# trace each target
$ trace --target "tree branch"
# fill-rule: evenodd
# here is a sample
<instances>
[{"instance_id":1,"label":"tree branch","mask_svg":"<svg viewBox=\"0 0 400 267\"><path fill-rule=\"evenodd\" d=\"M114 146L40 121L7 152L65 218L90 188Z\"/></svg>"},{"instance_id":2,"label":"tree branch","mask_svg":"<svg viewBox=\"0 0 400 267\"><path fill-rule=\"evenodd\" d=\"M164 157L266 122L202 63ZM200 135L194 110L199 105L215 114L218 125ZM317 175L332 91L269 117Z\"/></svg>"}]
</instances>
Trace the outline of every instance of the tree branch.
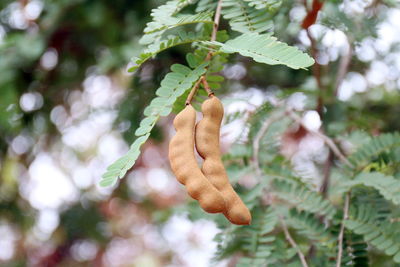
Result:
<instances>
[{"instance_id":1,"label":"tree branch","mask_svg":"<svg viewBox=\"0 0 400 267\"><path fill-rule=\"evenodd\" d=\"M298 246L294 240L291 236L284 220L280 215L279 218L283 230L285 235L286 240L289 242L292 247L296 250L301 262L302 263L303 267L308 267L304 254L303 254Z\"/></svg>"},{"instance_id":2,"label":"tree branch","mask_svg":"<svg viewBox=\"0 0 400 267\"><path fill-rule=\"evenodd\" d=\"M352 55L352 48L350 42L346 39L348 46L348 50L347 54L343 55L341 58L338 68L338 73L336 79L334 90L334 96L337 96L338 90L345 76L348 71L349 66L351 61Z\"/></svg>"},{"instance_id":3,"label":"tree branch","mask_svg":"<svg viewBox=\"0 0 400 267\"><path fill-rule=\"evenodd\" d=\"M293 120L301 125L305 128L310 132L321 138L325 143L332 151L338 158L341 161L345 164L350 167L354 167L353 166L347 159L344 155L336 145L333 140L324 134L320 132L315 130L309 129L307 127L303 122L301 118L292 110L287 108L286 113L286 114L293 119Z\"/></svg>"},{"instance_id":4,"label":"tree branch","mask_svg":"<svg viewBox=\"0 0 400 267\"><path fill-rule=\"evenodd\" d=\"M316 109L319 114L321 119L323 118L323 97L322 93L323 89L321 78L321 65L317 62L318 52L317 45L315 40L311 34L310 30L310 26L311 26L316 22L319 11L323 8L323 3L318 0L313 0L311 9L309 9L307 5L307 1L304 1L303 3L307 11L307 14L302 23L302 28L306 30L307 35L310 40L311 46L311 54L315 62L312 68L313 75L316 80L318 89L319 91L319 95L317 101L317 107Z\"/></svg>"},{"instance_id":5,"label":"tree branch","mask_svg":"<svg viewBox=\"0 0 400 267\"><path fill-rule=\"evenodd\" d=\"M329 189L330 177L333 160L333 155L331 150L329 150L329 153L327 158L324 164L323 169L323 180L321 185L320 188L321 195L325 198L327 197L328 187Z\"/></svg>"},{"instance_id":6,"label":"tree branch","mask_svg":"<svg viewBox=\"0 0 400 267\"><path fill-rule=\"evenodd\" d=\"M308 38L310 39L311 45L311 54L315 61L315 63L312 67L312 69L313 75L316 80L319 93L317 101L317 107L316 109L322 121L323 115L323 104L324 106L322 92L324 89L322 84L321 75L321 65L317 62L318 52L316 42L314 38L312 36L309 28L306 29L306 30Z\"/></svg>"},{"instance_id":7,"label":"tree branch","mask_svg":"<svg viewBox=\"0 0 400 267\"><path fill-rule=\"evenodd\" d=\"M218 28L219 26L221 13L222 5L223 0L219 0L217 6L214 19L213 32L212 30L211 40L209 41L215 41L216 39Z\"/></svg>"},{"instance_id":8,"label":"tree branch","mask_svg":"<svg viewBox=\"0 0 400 267\"><path fill-rule=\"evenodd\" d=\"M257 174L259 177L262 173L259 162L259 152L260 144L262 139L265 135L268 129L272 123L282 118L284 114L280 113L271 116L263 122L263 123L260 129L257 133L254 139L253 144L253 159L254 165L256 169Z\"/></svg>"},{"instance_id":9,"label":"tree branch","mask_svg":"<svg viewBox=\"0 0 400 267\"><path fill-rule=\"evenodd\" d=\"M345 201L343 211L343 218L341 224L340 230L338 238L338 252L337 256L336 267L341 267L342 256L343 252L343 244L344 230L345 226L344 225L346 219L347 221L348 217L350 200L350 196L351 192L349 192L346 194Z\"/></svg>"}]
</instances>

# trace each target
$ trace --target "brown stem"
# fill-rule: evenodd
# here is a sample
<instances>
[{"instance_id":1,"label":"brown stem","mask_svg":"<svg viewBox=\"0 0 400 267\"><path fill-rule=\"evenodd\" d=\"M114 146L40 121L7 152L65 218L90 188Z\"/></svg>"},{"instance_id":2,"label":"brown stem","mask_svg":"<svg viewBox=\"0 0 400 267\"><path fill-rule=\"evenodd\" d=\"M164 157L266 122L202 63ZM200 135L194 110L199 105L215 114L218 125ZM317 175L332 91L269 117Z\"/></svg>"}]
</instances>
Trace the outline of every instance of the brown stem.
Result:
<instances>
[{"instance_id":1,"label":"brown stem","mask_svg":"<svg viewBox=\"0 0 400 267\"><path fill-rule=\"evenodd\" d=\"M263 123L260 129L257 133L254 139L253 144L253 162L258 176L261 176L262 172L259 161L259 152L260 144L262 139L265 135L271 124L276 121L281 119L284 115L283 113L279 113L271 116L263 122Z\"/></svg>"},{"instance_id":2,"label":"brown stem","mask_svg":"<svg viewBox=\"0 0 400 267\"><path fill-rule=\"evenodd\" d=\"M221 15L222 3L223 0L219 0L217 5L215 14L214 19L213 30L211 36L210 41L215 41L216 39L218 29ZM190 104L194 96L197 92L197 90L202 80L206 80L205 75L202 75L197 81L191 90L186 100L185 104L188 105ZM212 51L209 51L205 59L205 61L210 61L213 55Z\"/></svg>"},{"instance_id":3,"label":"brown stem","mask_svg":"<svg viewBox=\"0 0 400 267\"><path fill-rule=\"evenodd\" d=\"M352 55L352 48L350 42L348 42L348 49L349 49L348 53L341 57L341 59L338 68L338 73L336 79L334 90L334 96L336 97L338 92L338 88L339 88L345 76L348 71L349 66L351 61Z\"/></svg>"},{"instance_id":4,"label":"brown stem","mask_svg":"<svg viewBox=\"0 0 400 267\"><path fill-rule=\"evenodd\" d=\"M210 87L205 77L202 79L201 78L204 88L206 91L209 97L210 96L214 94L210 88Z\"/></svg>"},{"instance_id":5,"label":"brown stem","mask_svg":"<svg viewBox=\"0 0 400 267\"><path fill-rule=\"evenodd\" d=\"M349 216L349 210L350 196L351 192L349 192L346 194L345 201L343 211L344 214L343 217L341 224L340 230L338 238L338 252L336 264L336 267L340 267L341 265L343 250L343 243L344 231L345 225L344 227L345 220L347 220Z\"/></svg>"},{"instance_id":6,"label":"brown stem","mask_svg":"<svg viewBox=\"0 0 400 267\"><path fill-rule=\"evenodd\" d=\"M216 40L218 28L219 27L220 19L221 15L222 3L223 0L219 0L217 6L214 19L213 30L211 36L210 42L211 40L211 42ZM210 51L209 51L206 58L206 61L210 60L212 56L212 52Z\"/></svg>"},{"instance_id":7,"label":"brown stem","mask_svg":"<svg viewBox=\"0 0 400 267\"><path fill-rule=\"evenodd\" d=\"M317 60L318 54L317 45L315 40L312 36L309 28L307 28L306 33L307 31L307 35L310 40L311 44L311 54L315 61L315 63L312 68L313 75L316 80L319 93L317 101L317 107L316 109L322 121L323 117L323 104L324 106L323 99L323 90L324 90L321 79L321 66L318 62Z\"/></svg>"},{"instance_id":8,"label":"brown stem","mask_svg":"<svg viewBox=\"0 0 400 267\"><path fill-rule=\"evenodd\" d=\"M349 162L345 156L336 145L333 140L324 134L316 130L314 130L308 129L301 119L293 110L287 108L286 112L288 116L298 123L304 127L311 133L321 138L324 142L331 150L337 157L337 158L345 164L350 167L354 166Z\"/></svg>"},{"instance_id":9,"label":"brown stem","mask_svg":"<svg viewBox=\"0 0 400 267\"><path fill-rule=\"evenodd\" d=\"M191 102L193 98L196 93L201 82L204 78L204 76L201 76L194 85L191 90L186 100L185 105L190 105Z\"/></svg>"},{"instance_id":10,"label":"brown stem","mask_svg":"<svg viewBox=\"0 0 400 267\"><path fill-rule=\"evenodd\" d=\"M298 246L294 240L291 236L286 225L286 224L281 216L279 216L280 222L285 235L286 240L289 242L292 247L296 250L301 262L303 267L308 267L304 254L303 254Z\"/></svg>"},{"instance_id":11,"label":"brown stem","mask_svg":"<svg viewBox=\"0 0 400 267\"><path fill-rule=\"evenodd\" d=\"M323 197L326 198L329 186L331 170L333 161L333 154L331 150L330 149L328 153L329 153L324 165L323 170L323 181L320 188L320 191Z\"/></svg>"}]
</instances>

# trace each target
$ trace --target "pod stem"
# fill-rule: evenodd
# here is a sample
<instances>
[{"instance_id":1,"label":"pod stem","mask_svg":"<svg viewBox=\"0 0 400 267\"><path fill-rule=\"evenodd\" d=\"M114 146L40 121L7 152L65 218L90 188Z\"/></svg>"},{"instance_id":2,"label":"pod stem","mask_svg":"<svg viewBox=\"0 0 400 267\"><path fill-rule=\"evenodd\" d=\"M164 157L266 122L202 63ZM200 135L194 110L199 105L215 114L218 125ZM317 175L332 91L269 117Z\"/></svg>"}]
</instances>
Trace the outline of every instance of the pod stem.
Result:
<instances>
[{"instance_id":1,"label":"pod stem","mask_svg":"<svg viewBox=\"0 0 400 267\"><path fill-rule=\"evenodd\" d=\"M204 76L201 76L194 85L191 90L186 100L185 105L190 105L191 102L198 89L199 86L202 81L203 80L205 79Z\"/></svg>"},{"instance_id":2,"label":"pod stem","mask_svg":"<svg viewBox=\"0 0 400 267\"><path fill-rule=\"evenodd\" d=\"M204 79L203 77L202 82L203 86L205 90L208 94L209 97L215 94L211 91L211 90L209 85L205 77Z\"/></svg>"}]
</instances>

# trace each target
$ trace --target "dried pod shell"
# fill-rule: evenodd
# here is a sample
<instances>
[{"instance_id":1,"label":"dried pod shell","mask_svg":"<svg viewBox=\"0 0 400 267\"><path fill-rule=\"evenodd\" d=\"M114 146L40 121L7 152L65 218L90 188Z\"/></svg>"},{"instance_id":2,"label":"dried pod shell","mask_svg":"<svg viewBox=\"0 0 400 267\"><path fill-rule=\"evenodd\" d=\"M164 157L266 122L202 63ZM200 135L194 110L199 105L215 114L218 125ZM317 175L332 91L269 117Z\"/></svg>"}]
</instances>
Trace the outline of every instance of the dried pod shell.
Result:
<instances>
[{"instance_id":1,"label":"dried pod shell","mask_svg":"<svg viewBox=\"0 0 400 267\"><path fill-rule=\"evenodd\" d=\"M245 225L250 224L251 220L251 213L234 190L231 185L225 169L221 160L220 143L220 128L224 112L223 105L217 97L211 95L202 105L202 109L203 117L201 121L197 123L195 136L196 148L201 157L205 159L201 169L203 173L216 188L221 192L225 199L226 203L226 209L223 213L232 224Z\"/></svg>"},{"instance_id":2,"label":"dried pod shell","mask_svg":"<svg viewBox=\"0 0 400 267\"><path fill-rule=\"evenodd\" d=\"M196 112L191 105L187 105L175 118L173 123L176 130L176 135L171 140L169 146L169 157L171 168L179 182L186 186L188 194L199 202L200 206L207 212L212 213L218 213L222 212L226 209L225 200L221 193L214 187L201 171L195 158L194 151L194 134L196 119Z\"/></svg>"}]
</instances>

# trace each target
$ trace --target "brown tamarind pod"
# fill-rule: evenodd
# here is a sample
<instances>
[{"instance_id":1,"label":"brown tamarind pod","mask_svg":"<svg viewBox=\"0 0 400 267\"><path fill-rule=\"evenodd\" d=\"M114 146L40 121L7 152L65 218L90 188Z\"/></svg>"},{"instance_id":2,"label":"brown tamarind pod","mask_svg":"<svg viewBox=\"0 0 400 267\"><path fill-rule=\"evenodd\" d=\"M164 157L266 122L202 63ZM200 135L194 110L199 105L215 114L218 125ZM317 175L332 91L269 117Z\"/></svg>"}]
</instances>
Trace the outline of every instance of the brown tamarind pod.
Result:
<instances>
[{"instance_id":1,"label":"brown tamarind pod","mask_svg":"<svg viewBox=\"0 0 400 267\"><path fill-rule=\"evenodd\" d=\"M204 162L201 169L203 173L216 188L221 192L225 199L226 203L226 209L223 213L232 224L245 225L250 224L251 220L251 215L248 209L232 187L221 159L220 144L220 128L224 112L223 105L217 97L210 95L210 98L205 101L202 105L202 110L203 116L202 120L197 123L195 134L195 142L197 151L204 160Z\"/></svg>"},{"instance_id":2,"label":"brown tamarind pod","mask_svg":"<svg viewBox=\"0 0 400 267\"><path fill-rule=\"evenodd\" d=\"M218 213L222 212L226 209L225 200L221 193L214 187L201 171L195 158L194 151L194 134L196 119L196 112L191 105L187 105L175 118L173 124L176 130L176 135L171 140L169 146L169 158L171 167L178 181L182 184L186 186L189 195L198 201L200 205L206 212L213 213Z\"/></svg>"}]
</instances>

